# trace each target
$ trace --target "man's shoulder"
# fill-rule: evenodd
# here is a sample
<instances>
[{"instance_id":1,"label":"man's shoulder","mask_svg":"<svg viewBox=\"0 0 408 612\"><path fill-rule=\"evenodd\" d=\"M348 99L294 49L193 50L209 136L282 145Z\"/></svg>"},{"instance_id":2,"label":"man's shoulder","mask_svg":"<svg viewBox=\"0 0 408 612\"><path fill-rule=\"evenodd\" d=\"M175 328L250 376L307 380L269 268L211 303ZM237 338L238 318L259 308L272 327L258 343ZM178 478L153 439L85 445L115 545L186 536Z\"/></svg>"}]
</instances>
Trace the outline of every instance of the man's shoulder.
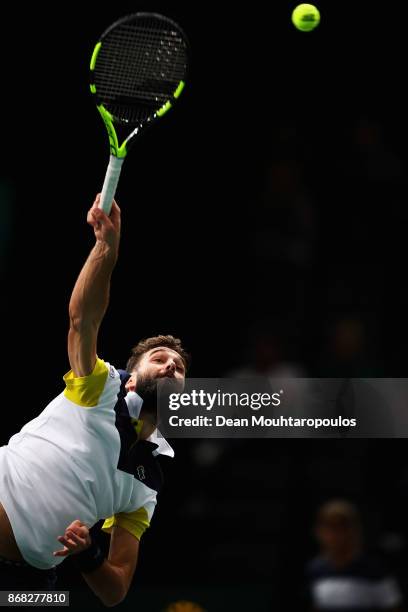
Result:
<instances>
[{"instance_id":1,"label":"man's shoulder","mask_svg":"<svg viewBox=\"0 0 408 612\"><path fill-rule=\"evenodd\" d=\"M63 378L66 386L63 393L66 398L75 404L87 408L93 408L99 405L104 395L111 394L113 399L115 398L119 389L121 382L121 378L119 373L114 366L98 357L93 370L89 376L77 377L71 369Z\"/></svg>"}]
</instances>

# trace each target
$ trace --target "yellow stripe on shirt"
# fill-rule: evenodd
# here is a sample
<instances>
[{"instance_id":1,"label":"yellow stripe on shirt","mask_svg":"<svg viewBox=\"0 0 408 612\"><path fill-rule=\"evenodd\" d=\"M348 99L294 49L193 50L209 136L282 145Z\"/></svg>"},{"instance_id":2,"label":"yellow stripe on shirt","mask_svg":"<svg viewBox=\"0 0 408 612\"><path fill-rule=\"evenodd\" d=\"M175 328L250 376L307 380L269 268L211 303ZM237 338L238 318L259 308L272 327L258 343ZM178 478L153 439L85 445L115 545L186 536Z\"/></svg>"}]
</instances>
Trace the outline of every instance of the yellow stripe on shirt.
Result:
<instances>
[{"instance_id":1,"label":"yellow stripe on shirt","mask_svg":"<svg viewBox=\"0 0 408 612\"><path fill-rule=\"evenodd\" d=\"M150 524L146 509L143 507L131 513L119 513L105 520L102 526L102 530L106 532L111 533L113 527L117 525L125 529L139 540Z\"/></svg>"},{"instance_id":2,"label":"yellow stripe on shirt","mask_svg":"<svg viewBox=\"0 0 408 612\"><path fill-rule=\"evenodd\" d=\"M103 360L98 358L93 371L90 375L83 377L75 377L74 371L70 370L63 378L66 384L64 392L65 397L77 405L88 408L97 406L105 386L108 374L108 368Z\"/></svg>"}]
</instances>

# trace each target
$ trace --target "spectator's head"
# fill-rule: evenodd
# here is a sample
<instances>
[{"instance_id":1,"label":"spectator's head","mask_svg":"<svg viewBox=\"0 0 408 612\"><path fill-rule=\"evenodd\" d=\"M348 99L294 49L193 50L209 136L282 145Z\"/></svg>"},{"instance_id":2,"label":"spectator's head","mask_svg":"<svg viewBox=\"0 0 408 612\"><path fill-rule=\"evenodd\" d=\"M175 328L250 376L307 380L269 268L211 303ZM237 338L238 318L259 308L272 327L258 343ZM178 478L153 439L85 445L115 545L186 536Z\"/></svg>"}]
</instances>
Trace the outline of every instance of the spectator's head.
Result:
<instances>
[{"instance_id":1,"label":"spectator's head","mask_svg":"<svg viewBox=\"0 0 408 612\"><path fill-rule=\"evenodd\" d=\"M382 144L383 136L383 131L382 126L379 122L367 117L362 117L357 123L355 127L355 144L361 149L372 149L377 148Z\"/></svg>"},{"instance_id":2,"label":"spectator's head","mask_svg":"<svg viewBox=\"0 0 408 612\"><path fill-rule=\"evenodd\" d=\"M365 344L365 331L363 322L358 317L343 317L336 321L333 331L332 339L333 353L340 361L348 361L360 355L364 352Z\"/></svg>"},{"instance_id":3,"label":"spectator's head","mask_svg":"<svg viewBox=\"0 0 408 612\"><path fill-rule=\"evenodd\" d=\"M205 612L205 610L199 605L195 603L188 601L179 601L169 605L164 612Z\"/></svg>"},{"instance_id":4,"label":"spectator's head","mask_svg":"<svg viewBox=\"0 0 408 612\"><path fill-rule=\"evenodd\" d=\"M318 511L316 525L316 536L321 548L322 553L332 557L346 557L352 555L360 548L361 542L361 524L359 512L354 505L345 500L331 500L323 505Z\"/></svg>"},{"instance_id":5,"label":"spectator's head","mask_svg":"<svg viewBox=\"0 0 408 612\"><path fill-rule=\"evenodd\" d=\"M248 331L248 345L247 350L251 366L259 375L267 375L273 370L286 361L288 351L289 339L289 335L286 329L284 321L278 319L262 318L251 325Z\"/></svg>"},{"instance_id":6,"label":"spectator's head","mask_svg":"<svg viewBox=\"0 0 408 612\"><path fill-rule=\"evenodd\" d=\"M301 189L301 174L299 166L292 160L281 160L271 162L269 168L267 178L267 189L269 194L275 197L282 198L286 198L296 196Z\"/></svg>"}]
</instances>

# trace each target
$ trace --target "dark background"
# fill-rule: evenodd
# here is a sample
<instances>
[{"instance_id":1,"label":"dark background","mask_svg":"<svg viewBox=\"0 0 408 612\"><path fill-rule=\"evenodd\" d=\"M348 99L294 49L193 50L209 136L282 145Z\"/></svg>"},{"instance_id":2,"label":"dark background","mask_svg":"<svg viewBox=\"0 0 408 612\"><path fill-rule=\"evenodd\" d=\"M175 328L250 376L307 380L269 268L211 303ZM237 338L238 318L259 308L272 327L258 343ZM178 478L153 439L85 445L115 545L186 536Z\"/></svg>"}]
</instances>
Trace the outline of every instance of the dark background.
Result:
<instances>
[{"instance_id":1,"label":"dark background","mask_svg":"<svg viewBox=\"0 0 408 612\"><path fill-rule=\"evenodd\" d=\"M189 36L192 49L192 71L179 105L136 144L124 167L117 198L122 208L123 234L120 258L113 278L111 304L100 335L99 355L123 368L131 348L140 338L165 332L180 336L193 355L192 376L235 375L243 371L318 376L406 376L407 308L406 255L407 112L405 26L408 11L397 4L345 3L334 0L319 3L323 21L315 33L296 32L289 18L295 3L285 2L240 4L159 2L39 6L32 4L23 10L17 2L2 8L1 65L2 166L0 172L1 248L0 252L3 396L0 438L3 443L62 389L62 376L68 368L66 351L67 305L74 281L94 241L85 214L101 187L108 158L107 137L88 90L88 61L98 36L115 18L137 10L155 10L178 20ZM144 536L132 599L156 611L172 598L195 598L212 610L288 610L300 605L303 565L316 551L311 529L317 505L335 495L356 501L362 511L370 547L383 552L405 586L408 465L404 439L390 440L175 441L176 461L166 463L167 482L151 529ZM65 568L61 575L69 586L78 579Z\"/></svg>"}]
</instances>

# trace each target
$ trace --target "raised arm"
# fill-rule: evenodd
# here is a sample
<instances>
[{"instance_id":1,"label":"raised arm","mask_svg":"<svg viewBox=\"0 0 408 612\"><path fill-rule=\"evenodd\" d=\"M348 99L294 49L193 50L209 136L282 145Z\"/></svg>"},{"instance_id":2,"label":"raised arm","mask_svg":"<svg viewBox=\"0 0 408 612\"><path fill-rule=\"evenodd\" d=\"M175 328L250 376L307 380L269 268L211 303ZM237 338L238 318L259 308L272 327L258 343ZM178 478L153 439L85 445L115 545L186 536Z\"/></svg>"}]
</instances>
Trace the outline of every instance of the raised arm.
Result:
<instances>
[{"instance_id":1,"label":"raised arm","mask_svg":"<svg viewBox=\"0 0 408 612\"><path fill-rule=\"evenodd\" d=\"M94 229L96 243L80 273L73 290L69 305L70 326L68 336L68 352L71 368L76 376L80 377L89 375L93 371L96 361L96 352L98 331L109 302L110 283L111 275L117 260L120 237L120 209L114 201L109 218L98 206L100 194L98 194L94 203L88 214L87 221Z\"/></svg>"}]
</instances>

